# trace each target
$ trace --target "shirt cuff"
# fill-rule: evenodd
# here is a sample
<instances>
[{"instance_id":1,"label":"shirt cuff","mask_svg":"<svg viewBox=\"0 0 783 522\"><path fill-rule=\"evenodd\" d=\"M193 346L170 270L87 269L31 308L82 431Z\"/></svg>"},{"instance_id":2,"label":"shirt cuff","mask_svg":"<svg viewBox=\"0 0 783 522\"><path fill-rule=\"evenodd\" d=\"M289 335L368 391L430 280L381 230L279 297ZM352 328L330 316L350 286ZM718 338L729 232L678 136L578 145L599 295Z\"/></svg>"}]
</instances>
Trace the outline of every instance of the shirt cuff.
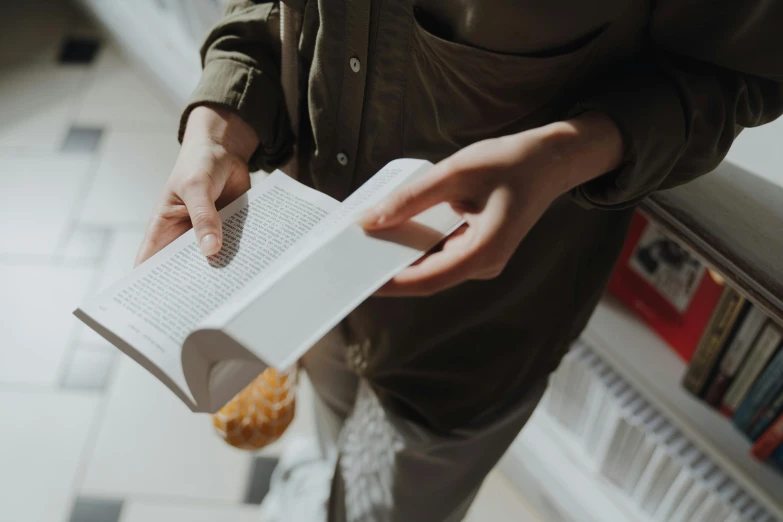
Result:
<instances>
[{"instance_id":1,"label":"shirt cuff","mask_svg":"<svg viewBox=\"0 0 783 522\"><path fill-rule=\"evenodd\" d=\"M193 109L202 105L216 105L235 112L254 129L260 140L260 144L250 159L248 164L250 171L263 170L270 172L282 165L291 157L295 140L292 132L279 81L275 81L260 70L230 59L213 59L205 65L200 81L192 95L188 104L181 117L178 137L181 144L189 116Z\"/></svg>"},{"instance_id":2,"label":"shirt cuff","mask_svg":"<svg viewBox=\"0 0 783 522\"><path fill-rule=\"evenodd\" d=\"M684 108L675 83L667 77L663 70L650 61L640 60L642 62L619 69L603 81L594 93L574 105L567 115L569 119L587 111L599 111L607 115L617 126L622 136L625 150L623 162L619 168L572 189L571 195L573 200L585 208L622 209L636 205L648 195L660 187L677 162L686 145L687 127Z\"/></svg>"}]
</instances>

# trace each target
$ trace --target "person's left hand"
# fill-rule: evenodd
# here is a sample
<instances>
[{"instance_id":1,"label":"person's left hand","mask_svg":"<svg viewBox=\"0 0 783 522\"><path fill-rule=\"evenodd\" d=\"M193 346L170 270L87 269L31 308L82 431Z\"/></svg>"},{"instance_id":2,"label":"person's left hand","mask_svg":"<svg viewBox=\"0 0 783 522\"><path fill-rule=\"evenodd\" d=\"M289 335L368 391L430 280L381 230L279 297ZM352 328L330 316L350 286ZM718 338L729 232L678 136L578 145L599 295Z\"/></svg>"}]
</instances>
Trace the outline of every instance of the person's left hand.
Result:
<instances>
[{"instance_id":1,"label":"person's left hand","mask_svg":"<svg viewBox=\"0 0 783 522\"><path fill-rule=\"evenodd\" d=\"M499 275L524 237L556 198L577 185L615 168L621 162L622 140L614 123L602 114L590 113L576 119L504 137L478 142L463 149L435 165L425 176L405 186L362 216L359 223L368 231L391 228L399 225L430 207L445 201L465 217L466 224L444 241L441 249L430 253L415 264L405 269L380 289L376 295L391 296L421 296L433 294L469 280L491 279Z\"/></svg>"}]
</instances>

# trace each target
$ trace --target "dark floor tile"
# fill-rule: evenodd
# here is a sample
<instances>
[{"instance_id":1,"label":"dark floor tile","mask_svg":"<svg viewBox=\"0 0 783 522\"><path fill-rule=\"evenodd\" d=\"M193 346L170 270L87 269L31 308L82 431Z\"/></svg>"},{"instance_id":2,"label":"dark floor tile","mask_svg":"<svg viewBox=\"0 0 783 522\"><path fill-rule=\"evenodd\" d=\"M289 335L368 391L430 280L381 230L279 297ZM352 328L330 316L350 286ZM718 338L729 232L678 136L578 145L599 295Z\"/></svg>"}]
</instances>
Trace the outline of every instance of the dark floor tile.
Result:
<instances>
[{"instance_id":1,"label":"dark floor tile","mask_svg":"<svg viewBox=\"0 0 783 522\"><path fill-rule=\"evenodd\" d=\"M73 353L68 363L62 382L62 387L66 389L101 391L106 388L115 354L111 351L104 351L77 349Z\"/></svg>"},{"instance_id":2,"label":"dark floor tile","mask_svg":"<svg viewBox=\"0 0 783 522\"><path fill-rule=\"evenodd\" d=\"M265 496L269 489L271 476L278 462L278 458L266 457L257 457L253 463L249 479L245 497L245 503L250 504L260 504Z\"/></svg>"},{"instance_id":3,"label":"dark floor tile","mask_svg":"<svg viewBox=\"0 0 783 522\"><path fill-rule=\"evenodd\" d=\"M60 151L67 153L92 153L96 152L103 133L103 128L79 127L70 127Z\"/></svg>"},{"instance_id":4,"label":"dark floor tile","mask_svg":"<svg viewBox=\"0 0 783 522\"><path fill-rule=\"evenodd\" d=\"M66 38L62 44L60 51L59 62L65 64L80 64L78 65L90 64L93 62L100 48L100 43L97 39L87 38Z\"/></svg>"},{"instance_id":5,"label":"dark floor tile","mask_svg":"<svg viewBox=\"0 0 783 522\"><path fill-rule=\"evenodd\" d=\"M123 501L114 499L105 499L78 497L73 507L69 522L118 522L122 509Z\"/></svg>"}]
</instances>

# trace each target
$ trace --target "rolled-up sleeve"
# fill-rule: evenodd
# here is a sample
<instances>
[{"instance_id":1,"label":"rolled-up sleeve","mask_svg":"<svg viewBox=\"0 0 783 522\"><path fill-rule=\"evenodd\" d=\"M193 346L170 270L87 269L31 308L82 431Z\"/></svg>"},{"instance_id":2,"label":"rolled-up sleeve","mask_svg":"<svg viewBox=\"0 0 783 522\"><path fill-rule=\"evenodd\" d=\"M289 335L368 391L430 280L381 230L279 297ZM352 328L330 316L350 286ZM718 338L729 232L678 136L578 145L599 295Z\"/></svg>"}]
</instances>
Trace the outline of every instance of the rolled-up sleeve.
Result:
<instances>
[{"instance_id":1,"label":"rolled-up sleeve","mask_svg":"<svg viewBox=\"0 0 783 522\"><path fill-rule=\"evenodd\" d=\"M617 125L624 139L625 157L621 167L574 189L572 195L579 204L589 208L623 208L634 205L655 190L672 188L711 171L722 161L739 132L744 128L762 125L779 117L783 112L783 4L775 0L762 1L720 2L718 6L694 0L661 0L656 3L649 28L649 43L641 56L617 65L573 107L569 115L594 110L607 114Z\"/></svg>"},{"instance_id":2,"label":"rolled-up sleeve","mask_svg":"<svg viewBox=\"0 0 783 522\"><path fill-rule=\"evenodd\" d=\"M194 108L201 105L215 105L234 111L255 130L260 139L260 145L251 158L249 164L250 170L273 170L284 163L293 152L294 138L284 100L280 79L279 11L277 2L257 2L244 0L230 3L224 16L210 32L201 48L203 73L180 120L179 139L182 140L189 115Z\"/></svg>"}]
</instances>

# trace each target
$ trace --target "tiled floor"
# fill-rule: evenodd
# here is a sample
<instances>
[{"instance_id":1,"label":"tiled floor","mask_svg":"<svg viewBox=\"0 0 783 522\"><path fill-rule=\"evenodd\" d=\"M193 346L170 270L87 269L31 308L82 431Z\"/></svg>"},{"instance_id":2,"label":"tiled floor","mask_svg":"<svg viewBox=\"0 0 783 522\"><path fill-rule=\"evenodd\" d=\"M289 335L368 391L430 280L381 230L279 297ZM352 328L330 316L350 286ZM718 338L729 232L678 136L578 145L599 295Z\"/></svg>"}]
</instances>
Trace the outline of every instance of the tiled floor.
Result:
<instances>
[{"instance_id":1,"label":"tiled floor","mask_svg":"<svg viewBox=\"0 0 783 522\"><path fill-rule=\"evenodd\" d=\"M28 0L0 3L0 222L4 226L0 241L0 522L260 522L258 507L270 462L229 447L215 436L209 418L190 413L178 399L140 367L76 321L70 313L85 296L105 287L130 270L153 204L176 158L178 112L147 79L128 64L120 51L81 14L64 0ZM490 476L469 518L473 521L535 520L519 495L498 471ZM272 460L293 433L312 433L311 393L305 380L300 391L297 418L282 441L260 454Z\"/></svg>"}]
</instances>

